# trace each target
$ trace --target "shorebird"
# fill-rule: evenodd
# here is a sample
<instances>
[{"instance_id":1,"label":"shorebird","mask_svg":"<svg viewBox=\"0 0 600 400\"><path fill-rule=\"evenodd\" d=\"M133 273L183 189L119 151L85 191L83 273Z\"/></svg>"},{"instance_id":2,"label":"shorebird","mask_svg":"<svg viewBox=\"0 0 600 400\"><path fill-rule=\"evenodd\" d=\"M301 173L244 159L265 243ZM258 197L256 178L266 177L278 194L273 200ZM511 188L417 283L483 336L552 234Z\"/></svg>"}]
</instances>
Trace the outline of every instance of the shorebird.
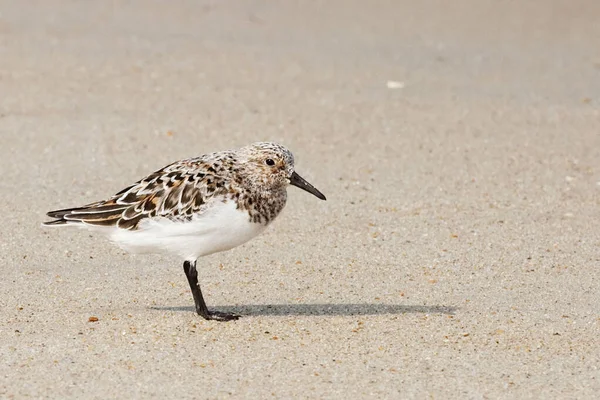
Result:
<instances>
[{"instance_id":1,"label":"shorebird","mask_svg":"<svg viewBox=\"0 0 600 400\"><path fill-rule=\"evenodd\" d=\"M75 226L102 232L123 249L135 253L171 253L183 258L183 268L191 289L197 314L208 320L228 321L238 319L239 315L208 310L201 291L196 267L197 259L203 256L231 249L244 243L261 233L279 214L286 204L288 185L294 185L314 195L320 199L327 200L323 194L295 172L293 154L281 145L269 142L258 142L239 149L216 152L174 162L136 182L107 199L78 207L47 212L54 220L43 223L47 226Z\"/></svg>"}]
</instances>

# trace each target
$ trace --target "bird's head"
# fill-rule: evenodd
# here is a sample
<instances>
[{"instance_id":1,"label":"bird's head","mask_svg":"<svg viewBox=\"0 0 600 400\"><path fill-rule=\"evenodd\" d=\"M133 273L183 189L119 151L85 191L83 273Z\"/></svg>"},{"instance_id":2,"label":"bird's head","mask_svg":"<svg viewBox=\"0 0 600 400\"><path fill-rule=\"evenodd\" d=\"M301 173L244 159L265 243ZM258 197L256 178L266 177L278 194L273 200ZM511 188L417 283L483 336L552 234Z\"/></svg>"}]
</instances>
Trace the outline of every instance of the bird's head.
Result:
<instances>
[{"instance_id":1,"label":"bird's head","mask_svg":"<svg viewBox=\"0 0 600 400\"><path fill-rule=\"evenodd\" d=\"M248 171L248 176L253 176L251 183L269 190L276 190L283 189L290 185L298 187L314 195L320 199L326 200L326 198L322 193L296 173L294 167L294 158L292 153L285 147L275 143L269 142L258 142L245 147L242 150L246 157L246 164Z\"/></svg>"}]
</instances>

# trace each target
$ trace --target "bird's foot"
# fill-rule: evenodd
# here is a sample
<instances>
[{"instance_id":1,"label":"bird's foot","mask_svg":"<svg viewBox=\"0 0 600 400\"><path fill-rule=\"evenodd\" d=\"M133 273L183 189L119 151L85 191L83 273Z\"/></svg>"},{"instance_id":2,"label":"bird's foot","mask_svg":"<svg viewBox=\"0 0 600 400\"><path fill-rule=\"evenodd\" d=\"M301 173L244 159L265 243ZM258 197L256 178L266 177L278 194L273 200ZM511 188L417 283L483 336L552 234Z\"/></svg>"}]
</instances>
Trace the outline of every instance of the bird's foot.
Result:
<instances>
[{"instance_id":1,"label":"bird's foot","mask_svg":"<svg viewBox=\"0 0 600 400\"><path fill-rule=\"evenodd\" d=\"M227 321L238 320L240 317L240 315L215 311L209 311L207 315L200 314L204 319L208 320L212 320L225 322Z\"/></svg>"}]
</instances>

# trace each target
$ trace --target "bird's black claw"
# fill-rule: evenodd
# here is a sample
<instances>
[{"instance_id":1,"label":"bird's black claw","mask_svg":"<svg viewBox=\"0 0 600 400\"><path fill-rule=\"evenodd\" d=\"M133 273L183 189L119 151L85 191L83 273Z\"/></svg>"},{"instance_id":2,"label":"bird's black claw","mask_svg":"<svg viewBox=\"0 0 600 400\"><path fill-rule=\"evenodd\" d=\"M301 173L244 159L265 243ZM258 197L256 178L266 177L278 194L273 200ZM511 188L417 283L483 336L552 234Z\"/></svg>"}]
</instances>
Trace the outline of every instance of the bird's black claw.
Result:
<instances>
[{"instance_id":1,"label":"bird's black claw","mask_svg":"<svg viewBox=\"0 0 600 400\"><path fill-rule=\"evenodd\" d=\"M212 320L225 322L227 321L238 320L240 317L240 315L228 313L214 311L210 311L207 315L201 315L204 319L208 320Z\"/></svg>"}]
</instances>

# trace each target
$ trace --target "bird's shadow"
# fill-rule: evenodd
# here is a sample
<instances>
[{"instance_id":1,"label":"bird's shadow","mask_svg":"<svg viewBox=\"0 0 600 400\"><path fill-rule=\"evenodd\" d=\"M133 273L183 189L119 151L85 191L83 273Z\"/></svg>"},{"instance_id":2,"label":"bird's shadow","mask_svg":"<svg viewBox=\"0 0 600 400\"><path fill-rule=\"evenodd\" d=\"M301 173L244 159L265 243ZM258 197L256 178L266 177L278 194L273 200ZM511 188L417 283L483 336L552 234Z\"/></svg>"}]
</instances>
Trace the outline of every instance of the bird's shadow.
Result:
<instances>
[{"instance_id":1,"label":"bird's shadow","mask_svg":"<svg viewBox=\"0 0 600 400\"><path fill-rule=\"evenodd\" d=\"M364 315L409 314L437 314L454 315L458 308L450 306L430 306L383 304L360 303L358 304L273 304L251 305L227 306L220 306L212 307L213 310L228 313L233 313L244 316L341 316ZM194 312L195 308L191 306L154 306L150 309L165 311L177 311Z\"/></svg>"}]
</instances>

